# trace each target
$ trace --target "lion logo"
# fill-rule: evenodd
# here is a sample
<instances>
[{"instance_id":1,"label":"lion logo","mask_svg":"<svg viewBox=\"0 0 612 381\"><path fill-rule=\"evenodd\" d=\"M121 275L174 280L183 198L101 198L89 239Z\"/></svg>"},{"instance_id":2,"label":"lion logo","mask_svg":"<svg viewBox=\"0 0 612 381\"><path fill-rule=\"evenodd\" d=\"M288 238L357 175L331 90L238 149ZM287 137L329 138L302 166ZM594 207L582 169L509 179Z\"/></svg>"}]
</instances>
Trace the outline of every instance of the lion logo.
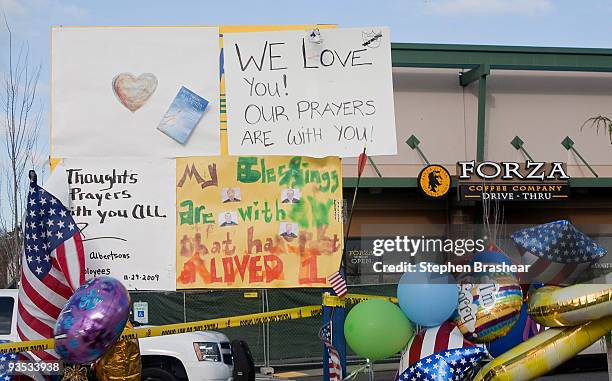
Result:
<instances>
[{"instance_id":1,"label":"lion logo","mask_svg":"<svg viewBox=\"0 0 612 381\"><path fill-rule=\"evenodd\" d=\"M449 172L443 167L439 165L429 165L420 172L418 179L418 185L422 192L428 196L434 198L438 198L444 196L449 192L451 184L451 178Z\"/></svg>"}]
</instances>

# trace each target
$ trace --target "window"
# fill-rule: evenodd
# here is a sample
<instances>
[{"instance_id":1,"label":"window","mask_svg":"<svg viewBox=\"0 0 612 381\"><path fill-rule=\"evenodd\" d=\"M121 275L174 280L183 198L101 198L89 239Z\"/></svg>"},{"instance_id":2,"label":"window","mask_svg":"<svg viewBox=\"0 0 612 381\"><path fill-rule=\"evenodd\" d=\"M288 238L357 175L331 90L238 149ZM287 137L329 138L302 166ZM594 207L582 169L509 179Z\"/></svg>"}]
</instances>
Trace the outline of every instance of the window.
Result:
<instances>
[{"instance_id":1,"label":"window","mask_svg":"<svg viewBox=\"0 0 612 381\"><path fill-rule=\"evenodd\" d=\"M14 305L14 299L11 297L0 297L0 335L7 335L11 333L11 325L13 313Z\"/></svg>"}]
</instances>

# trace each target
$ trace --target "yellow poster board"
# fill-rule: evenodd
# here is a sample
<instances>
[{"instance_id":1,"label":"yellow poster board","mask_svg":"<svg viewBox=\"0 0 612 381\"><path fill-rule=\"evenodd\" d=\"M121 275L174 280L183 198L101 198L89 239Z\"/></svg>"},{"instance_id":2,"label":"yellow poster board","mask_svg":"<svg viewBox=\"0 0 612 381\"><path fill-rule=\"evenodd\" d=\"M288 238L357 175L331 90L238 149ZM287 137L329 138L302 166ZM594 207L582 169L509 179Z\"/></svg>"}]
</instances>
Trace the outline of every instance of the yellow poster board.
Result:
<instances>
[{"instance_id":1,"label":"yellow poster board","mask_svg":"<svg viewBox=\"0 0 612 381\"><path fill-rule=\"evenodd\" d=\"M177 207L177 289L208 288L266 288L289 287L326 287L326 277L339 269L343 245L342 222L342 181L340 160L336 158L317 159L302 157L193 157L177 159L176 177Z\"/></svg>"}]
</instances>

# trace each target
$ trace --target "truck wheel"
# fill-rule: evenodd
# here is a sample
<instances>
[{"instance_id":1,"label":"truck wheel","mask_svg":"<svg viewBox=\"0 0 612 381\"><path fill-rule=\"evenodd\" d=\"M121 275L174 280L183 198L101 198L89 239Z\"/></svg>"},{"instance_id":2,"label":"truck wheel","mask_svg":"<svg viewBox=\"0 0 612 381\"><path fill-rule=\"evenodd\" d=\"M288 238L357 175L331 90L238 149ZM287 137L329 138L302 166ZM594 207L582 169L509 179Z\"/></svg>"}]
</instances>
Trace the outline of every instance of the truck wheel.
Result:
<instances>
[{"instance_id":1,"label":"truck wheel","mask_svg":"<svg viewBox=\"0 0 612 381\"><path fill-rule=\"evenodd\" d=\"M141 379L143 381L176 381L175 376L171 373L163 369L157 368L146 368L142 370Z\"/></svg>"}]
</instances>

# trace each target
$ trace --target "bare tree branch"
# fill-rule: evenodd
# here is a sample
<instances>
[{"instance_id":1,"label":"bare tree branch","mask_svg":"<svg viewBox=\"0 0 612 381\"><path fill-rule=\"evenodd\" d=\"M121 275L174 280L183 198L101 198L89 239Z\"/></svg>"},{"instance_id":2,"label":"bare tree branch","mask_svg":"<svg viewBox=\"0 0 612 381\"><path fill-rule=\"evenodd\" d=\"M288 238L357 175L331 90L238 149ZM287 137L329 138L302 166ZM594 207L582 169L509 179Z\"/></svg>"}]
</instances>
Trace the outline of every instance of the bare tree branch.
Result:
<instances>
[{"instance_id":1,"label":"bare tree branch","mask_svg":"<svg viewBox=\"0 0 612 381\"><path fill-rule=\"evenodd\" d=\"M7 164L1 167L0 194L6 195L4 199L0 199L6 205L0 205L0 211L9 211L10 217L6 218L4 213L0 213L0 268L5 274L0 273L0 288L18 277L20 270L19 265L23 240L22 221L29 188L25 174L29 168L34 168L37 155L37 142L42 114L42 108L38 100L37 88L42 65L31 65L28 44L23 42L16 50L14 45L13 34L5 14L4 23L8 38L8 69L5 73L0 84L0 101L2 116L2 134L4 150L0 155Z\"/></svg>"}]
</instances>

